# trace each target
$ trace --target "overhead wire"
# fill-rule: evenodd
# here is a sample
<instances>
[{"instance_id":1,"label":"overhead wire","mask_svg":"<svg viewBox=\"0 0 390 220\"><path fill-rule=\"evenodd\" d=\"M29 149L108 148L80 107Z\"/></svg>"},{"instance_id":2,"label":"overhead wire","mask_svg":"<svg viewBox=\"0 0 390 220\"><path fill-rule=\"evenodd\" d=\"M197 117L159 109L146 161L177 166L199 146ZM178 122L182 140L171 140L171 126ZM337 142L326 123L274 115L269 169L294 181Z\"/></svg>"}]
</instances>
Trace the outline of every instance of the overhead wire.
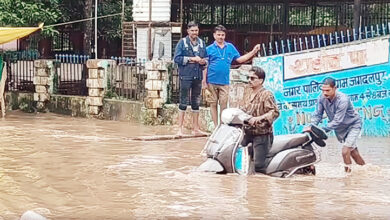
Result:
<instances>
[{"instance_id":1,"label":"overhead wire","mask_svg":"<svg viewBox=\"0 0 390 220\"><path fill-rule=\"evenodd\" d=\"M64 25L70 24L83 22L86 21L93 20L96 18L94 17L90 17L92 18L89 18L77 20L61 23L49 25L45 25L45 27L52 27ZM117 13L115 14L100 16L97 17L98 19L102 18L111 17L115 16L122 15L122 13Z\"/></svg>"}]
</instances>

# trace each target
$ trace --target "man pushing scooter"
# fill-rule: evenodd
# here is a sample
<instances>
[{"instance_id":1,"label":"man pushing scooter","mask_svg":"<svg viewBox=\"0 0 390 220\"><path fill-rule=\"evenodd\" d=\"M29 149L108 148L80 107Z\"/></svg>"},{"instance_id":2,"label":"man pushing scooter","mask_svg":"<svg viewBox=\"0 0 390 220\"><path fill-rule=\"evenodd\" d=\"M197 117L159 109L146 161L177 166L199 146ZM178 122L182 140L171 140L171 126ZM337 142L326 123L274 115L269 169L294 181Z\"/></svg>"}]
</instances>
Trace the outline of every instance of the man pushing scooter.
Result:
<instances>
[{"instance_id":1,"label":"man pushing scooter","mask_svg":"<svg viewBox=\"0 0 390 220\"><path fill-rule=\"evenodd\" d=\"M329 120L327 125L323 126L323 131L328 132L334 130L337 138L340 143L342 143L342 154L345 165L345 172L351 172L351 156L355 162L360 165L364 165L365 162L359 153L356 143L361 131L362 125L360 115L355 111L352 103L347 95L338 91L336 86L335 79L331 78L327 78L323 80L322 94L318 99L318 105L316 110L312 116L312 124L317 125L319 124L323 117L323 113L325 112ZM303 130L306 131L310 131L312 127L308 127Z\"/></svg>"}]
</instances>

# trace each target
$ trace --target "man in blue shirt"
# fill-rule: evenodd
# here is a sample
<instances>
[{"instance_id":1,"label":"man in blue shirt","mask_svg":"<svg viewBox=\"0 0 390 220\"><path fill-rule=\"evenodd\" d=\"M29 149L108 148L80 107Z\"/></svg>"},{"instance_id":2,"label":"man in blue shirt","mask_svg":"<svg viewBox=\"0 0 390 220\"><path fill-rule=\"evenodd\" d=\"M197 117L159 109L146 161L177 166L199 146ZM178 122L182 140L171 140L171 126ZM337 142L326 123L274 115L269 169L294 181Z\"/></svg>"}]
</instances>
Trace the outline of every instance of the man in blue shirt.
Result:
<instances>
[{"instance_id":1,"label":"man in blue shirt","mask_svg":"<svg viewBox=\"0 0 390 220\"><path fill-rule=\"evenodd\" d=\"M203 41L198 37L199 31L198 25L194 22L189 22L187 28L188 36L179 41L175 49L174 62L178 64L179 69L180 87L179 119L178 120L179 128L178 135L183 135L183 126L184 116L189 98L190 97L193 120L193 135L204 134L200 129L198 121L199 113L200 97L202 85L202 75L207 63L206 47Z\"/></svg>"},{"instance_id":2,"label":"man in blue shirt","mask_svg":"<svg viewBox=\"0 0 390 220\"><path fill-rule=\"evenodd\" d=\"M343 144L342 154L345 165L345 172L351 172L351 156L357 164L364 166L365 162L359 153L356 143L361 131L362 125L360 115L355 111L352 103L347 95L336 90L335 80L332 78L327 78L323 81L322 94L318 99L318 105L316 110L313 114L311 120L312 124L318 125L322 119L324 110L329 120L326 126L323 126L323 130L327 132L334 130L338 141ZM306 131L311 129L310 128L305 128Z\"/></svg>"},{"instance_id":3,"label":"man in blue shirt","mask_svg":"<svg viewBox=\"0 0 390 220\"><path fill-rule=\"evenodd\" d=\"M261 49L259 44L254 47L252 51L242 56L241 57L239 53L232 43L225 42L226 30L225 26L219 25L214 28L214 35L215 42L207 47L207 51L209 64L206 71L205 69L202 84L203 88L207 88L207 89L211 94L207 100L210 104L212 119L216 128L218 124L218 112L217 107L218 101L220 106L220 113L227 107L229 93L230 75L230 66L234 60L239 63L243 63L247 61L253 57Z\"/></svg>"}]
</instances>

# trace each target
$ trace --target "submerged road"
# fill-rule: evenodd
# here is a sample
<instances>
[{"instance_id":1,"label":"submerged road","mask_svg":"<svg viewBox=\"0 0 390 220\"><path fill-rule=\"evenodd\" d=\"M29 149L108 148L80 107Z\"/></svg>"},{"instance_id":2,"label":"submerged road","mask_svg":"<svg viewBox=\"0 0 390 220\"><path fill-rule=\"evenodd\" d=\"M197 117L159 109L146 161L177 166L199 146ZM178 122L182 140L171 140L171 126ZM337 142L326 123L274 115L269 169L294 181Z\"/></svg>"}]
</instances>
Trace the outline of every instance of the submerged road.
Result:
<instances>
[{"instance_id":1,"label":"submerged road","mask_svg":"<svg viewBox=\"0 0 390 220\"><path fill-rule=\"evenodd\" d=\"M317 176L296 176L286 179L281 179L260 175L251 176L221 175L197 172L195 168L203 162L200 152L206 142L206 138L160 141L133 141L132 138L139 136L175 133L174 127L165 126L152 127L133 123L76 118L52 114L28 114L13 111L0 121L0 219L18 219L26 210L32 210L50 219L118 219L165 218L244 219L390 219L390 138L364 138L359 139L359 151L368 164L362 167L353 165L351 174L344 174L340 148L333 137L328 142L328 146L322 149L322 160L317 166Z\"/></svg>"}]
</instances>

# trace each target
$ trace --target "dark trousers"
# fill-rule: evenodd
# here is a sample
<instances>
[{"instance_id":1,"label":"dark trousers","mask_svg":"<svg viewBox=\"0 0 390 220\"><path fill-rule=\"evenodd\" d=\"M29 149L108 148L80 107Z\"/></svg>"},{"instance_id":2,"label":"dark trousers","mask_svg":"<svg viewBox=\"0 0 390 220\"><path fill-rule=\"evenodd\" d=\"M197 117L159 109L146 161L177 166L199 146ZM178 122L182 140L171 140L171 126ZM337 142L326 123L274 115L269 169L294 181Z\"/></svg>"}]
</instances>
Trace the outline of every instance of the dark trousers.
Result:
<instances>
[{"instance_id":1,"label":"dark trousers","mask_svg":"<svg viewBox=\"0 0 390 220\"><path fill-rule=\"evenodd\" d=\"M255 166L255 171L258 172L265 173L266 165L266 157L268 153L272 146L274 137L273 134L258 135L254 135L246 134L245 135L241 144L244 146L249 145L247 144L252 143L253 151L252 156L254 160Z\"/></svg>"},{"instance_id":2,"label":"dark trousers","mask_svg":"<svg viewBox=\"0 0 390 220\"><path fill-rule=\"evenodd\" d=\"M200 99L201 92L202 86L202 81L200 80L195 79L189 80L182 80L181 78L180 83L180 100L179 109L184 112L187 108L188 103L192 103L191 104L192 111L199 111ZM189 102L189 100L191 94L191 98Z\"/></svg>"}]
</instances>

